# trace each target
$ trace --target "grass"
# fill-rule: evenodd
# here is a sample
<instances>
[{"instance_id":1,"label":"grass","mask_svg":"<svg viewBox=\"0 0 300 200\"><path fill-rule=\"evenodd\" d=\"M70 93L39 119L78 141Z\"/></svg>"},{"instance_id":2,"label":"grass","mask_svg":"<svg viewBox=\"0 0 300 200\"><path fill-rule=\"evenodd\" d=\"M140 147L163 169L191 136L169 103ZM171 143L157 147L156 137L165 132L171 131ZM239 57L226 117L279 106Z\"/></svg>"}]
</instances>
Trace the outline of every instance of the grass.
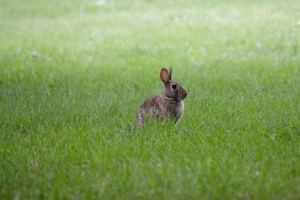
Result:
<instances>
[{"instance_id":1,"label":"grass","mask_svg":"<svg viewBox=\"0 0 300 200\"><path fill-rule=\"evenodd\" d=\"M300 169L300 126L299 121L300 105L299 66L300 62L299 27L300 11L296 0L260 1L200 1L192 0L162 1L151 0L117 1L109 0L104 6L97 6L94 1L57 0L46 2L1 0L0 5L0 92L0 187L0 199L300 199ZM177 126L168 123L165 127L157 127L152 123L140 130L136 126L135 113L144 100L153 95L161 94L162 88L159 75L160 68L173 66L173 79L182 83L190 95L185 101L185 114Z\"/></svg>"}]
</instances>

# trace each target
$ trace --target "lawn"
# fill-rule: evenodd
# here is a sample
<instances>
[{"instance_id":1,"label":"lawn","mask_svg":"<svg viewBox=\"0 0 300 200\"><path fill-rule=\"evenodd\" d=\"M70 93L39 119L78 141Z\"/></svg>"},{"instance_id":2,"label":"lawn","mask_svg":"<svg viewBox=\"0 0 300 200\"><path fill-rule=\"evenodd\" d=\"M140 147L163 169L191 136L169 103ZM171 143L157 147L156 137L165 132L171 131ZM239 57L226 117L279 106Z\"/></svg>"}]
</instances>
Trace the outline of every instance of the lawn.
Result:
<instances>
[{"instance_id":1,"label":"lawn","mask_svg":"<svg viewBox=\"0 0 300 200\"><path fill-rule=\"evenodd\" d=\"M188 0L170 0L166 1L150 0L109 0L101 6L98 1L61 0L43 1L0 0L0 199L218 199L283 199L292 200L300 199L300 11L298 0L244 0L210 1ZM177 125L169 123L161 127L151 120L142 130L137 127L136 112L146 98L163 93L163 85L159 77L160 68L173 68L173 79L183 84L189 95L185 102L185 114Z\"/></svg>"}]
</instances>

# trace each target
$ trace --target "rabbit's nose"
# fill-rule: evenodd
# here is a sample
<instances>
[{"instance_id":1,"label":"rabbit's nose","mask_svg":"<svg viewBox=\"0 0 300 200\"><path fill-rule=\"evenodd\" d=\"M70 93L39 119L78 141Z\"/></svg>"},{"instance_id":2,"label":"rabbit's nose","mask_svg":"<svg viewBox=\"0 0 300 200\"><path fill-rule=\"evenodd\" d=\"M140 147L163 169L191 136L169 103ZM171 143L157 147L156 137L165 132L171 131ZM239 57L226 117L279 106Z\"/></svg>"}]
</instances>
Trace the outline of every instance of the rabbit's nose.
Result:
<instances>
[{"instance_id":1,"label":"rabbit's nose","mask_svg":"<svg viewBox=\"0 0 300 200\"><path fill-rule=\"evenodd\" d=\"M189 95L186 93L188 92L184 93L184 98L185 98Z\"/></svg>"}]
</instances>

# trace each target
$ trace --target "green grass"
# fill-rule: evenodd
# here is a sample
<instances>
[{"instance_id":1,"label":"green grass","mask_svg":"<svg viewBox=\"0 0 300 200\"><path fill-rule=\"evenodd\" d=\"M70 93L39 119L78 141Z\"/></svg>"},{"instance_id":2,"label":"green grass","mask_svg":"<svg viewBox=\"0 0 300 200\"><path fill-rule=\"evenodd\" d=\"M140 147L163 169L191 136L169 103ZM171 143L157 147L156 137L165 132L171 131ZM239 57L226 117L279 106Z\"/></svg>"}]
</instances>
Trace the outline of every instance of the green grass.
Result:
<instances>
[{"instance_id":1,"label":"green grass","mask_svg":"<svg viewBox=\"0 0 300 200\"><path fill-rule=\"evenodd\" d=\"M300 199L300 193L300 75L300 9L298 0L258 1L208 1L186 0L169 1L147 0L108 0L107 5L97 6L93 0L81 1L62 0L44 1L0 0L0 7L0 199L7 199L279 199ZM161 94L163 86L159 79L160 68L173 66L173 80L183 83L189 94L185 102L185 114L177 126L170 124L159 128L152 122L141 130L136 127L135 113L143 101L154 95Z\"/></svg>"}]
</instances>

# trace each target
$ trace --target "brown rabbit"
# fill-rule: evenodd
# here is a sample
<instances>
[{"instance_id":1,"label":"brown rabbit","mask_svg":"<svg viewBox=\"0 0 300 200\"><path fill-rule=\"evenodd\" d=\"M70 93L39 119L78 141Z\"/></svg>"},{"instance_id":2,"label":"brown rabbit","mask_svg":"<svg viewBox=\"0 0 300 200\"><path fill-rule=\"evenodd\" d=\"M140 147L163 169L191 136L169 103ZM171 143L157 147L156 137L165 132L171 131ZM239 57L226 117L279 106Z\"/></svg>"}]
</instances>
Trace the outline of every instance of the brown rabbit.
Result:
<instances>
[{"instance_id":1,"label":"brown rabbit","mask_svg":"<svg viewBox=\"0 0 300 200\"><path fill-rule=\"evenodd\" d=\"M146 100L142 105L137 112L137 116L138 124L141 128L144 125L145 119L147 116L153 117L158 119L161 118L163 123L167 122L168 117L176 123L178 122L183 115L184 109L184 104L183 100L188 96L187 92L181 84L173 81L171 79L172 72L172 68L170 67L169 71L164 68L161 69L160 76L161 81L164 83L164 92L162 96L154 96Z\"/></svg>"}]
</instances>

